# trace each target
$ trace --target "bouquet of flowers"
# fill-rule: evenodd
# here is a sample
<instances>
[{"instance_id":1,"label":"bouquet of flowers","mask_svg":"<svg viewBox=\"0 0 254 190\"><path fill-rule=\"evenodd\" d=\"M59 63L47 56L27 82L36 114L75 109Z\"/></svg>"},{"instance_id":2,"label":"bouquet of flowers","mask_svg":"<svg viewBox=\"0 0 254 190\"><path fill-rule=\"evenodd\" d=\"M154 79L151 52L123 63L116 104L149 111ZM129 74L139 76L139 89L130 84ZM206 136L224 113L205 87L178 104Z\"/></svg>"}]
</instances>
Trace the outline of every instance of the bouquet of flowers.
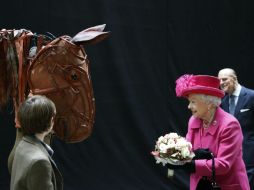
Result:
<instances>
[{"instance_id":1,"label":"bouquet of flowers","mask_svg":"<svg viewBox=\"0 0 254 190\"><path fill-rule=\"evenodd\" d=\"M157 141L156 140L155 150L151 152L154 157L155 157L156 161L156 163L162 163L164 167L167 163L175 165L182 165L187 162L190 162L195 155L192 151L192 147L191 143L186 140L185 138L180 136L176 133L170 133L163 136L159 137Z\"/></svg>"}]
</instances>

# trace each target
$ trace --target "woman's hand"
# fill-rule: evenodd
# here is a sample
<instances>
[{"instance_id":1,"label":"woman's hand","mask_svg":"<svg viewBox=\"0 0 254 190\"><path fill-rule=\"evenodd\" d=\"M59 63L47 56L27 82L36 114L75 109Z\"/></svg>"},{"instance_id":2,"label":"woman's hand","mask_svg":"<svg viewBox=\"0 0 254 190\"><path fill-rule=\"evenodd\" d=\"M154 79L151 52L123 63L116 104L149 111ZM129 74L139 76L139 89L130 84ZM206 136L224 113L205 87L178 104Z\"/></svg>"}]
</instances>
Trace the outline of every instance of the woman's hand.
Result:
<instances>
[{"instance_id":1,"label":"woman's hand","mask_svg":"<svg viewBox=\"0 0 254 190\"><path fill-rule=\"evenodd\" d=\"M195 155L196 156L192 159L194 160L205 159L209 159L207 160L212 159L212 157L213 157L211 152L210 152L208 148L205 149L201 148L199 149L197 149L193 151Z\"/></svg>"},{"instance_id":2,"label":"woman's hand","mask_svg":"<svg viewBox=\"0 0 254 190\"><path fill-rule=\"evenodd\" d=\"M170 169L174 169L173 170L177 169L181 169L185 170L190 173L194 173L195 171L195 161L193 160L190 162L186 162L186 163L182 165L177 165L169 164L165 165Z\"/></svg>"}]
</instances>

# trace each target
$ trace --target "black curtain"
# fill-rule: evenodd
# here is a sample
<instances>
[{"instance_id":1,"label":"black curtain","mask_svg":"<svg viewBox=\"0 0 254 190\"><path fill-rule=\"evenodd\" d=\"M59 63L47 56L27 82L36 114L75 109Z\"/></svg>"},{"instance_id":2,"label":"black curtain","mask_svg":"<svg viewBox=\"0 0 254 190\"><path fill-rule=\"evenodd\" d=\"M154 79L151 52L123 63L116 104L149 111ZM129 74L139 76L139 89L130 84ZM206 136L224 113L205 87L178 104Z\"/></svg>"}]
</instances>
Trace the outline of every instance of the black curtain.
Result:
<instances>
[{"instance_id":1,"label":"black curtain","mask_svg":"<svg viewBox=\"0 0 254 190\"><path fill-rule=\"evenodd\" d=\"M1 2L0 28L13 29L25 28L38 33L50 32L57 36L66 34L72 36L85 28L105 23L107 31L111 31L110 38L98 44L85 47L91 63L91 73L96 103L96 117L92 135L85 141L73 144L67 144L58 139L54 139L52 146L55 151L54 158L64 176L64 190L99 190L103 189L120 190L167 190L188 190L189 179L188 174L183 171L177 171L174 177L170 179L166 176L167 171L165 167L158 165L150 154L158 137L173 131L185 136L187 129L187 124L190 113L187 108L187 101L176 98L174 89L176 79L183 74L207 74L216 76L219 69L226 67L234 68L237 72L240 83L247 87L254 88L253 78L254 26L253 1L237 1L215 0L209 1L137 0L122 1L116 0L70 1L66 0L56 1L45 0L41 1L30 0L22 1L15 0ZM14 142L15 134L12 108L0 114L1 146L0 190L9 189L9 183L10 177L7 171L6 162L8 154Z\"/></svg>"}]
</instances>

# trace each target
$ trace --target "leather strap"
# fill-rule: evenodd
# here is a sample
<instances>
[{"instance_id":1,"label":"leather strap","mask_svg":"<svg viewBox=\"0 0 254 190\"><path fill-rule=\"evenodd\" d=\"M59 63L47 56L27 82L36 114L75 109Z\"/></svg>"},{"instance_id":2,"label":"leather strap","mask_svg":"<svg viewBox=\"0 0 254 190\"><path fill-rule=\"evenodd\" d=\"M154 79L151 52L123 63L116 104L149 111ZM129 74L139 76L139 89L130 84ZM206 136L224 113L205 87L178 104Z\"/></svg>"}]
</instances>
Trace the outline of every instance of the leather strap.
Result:
<instances>
[{"instance_id":1,"label":"leather strap","mask_svg":"<svg viewBox=\"0 0 254 190\"><path fill-rule=\"evenodd\" d=\"M212 158L212 182L213 186L217 186L216 180L215 175L216 177L215 170L215 163L214 156L211 152Z\"/></svg>"}]
</instances>

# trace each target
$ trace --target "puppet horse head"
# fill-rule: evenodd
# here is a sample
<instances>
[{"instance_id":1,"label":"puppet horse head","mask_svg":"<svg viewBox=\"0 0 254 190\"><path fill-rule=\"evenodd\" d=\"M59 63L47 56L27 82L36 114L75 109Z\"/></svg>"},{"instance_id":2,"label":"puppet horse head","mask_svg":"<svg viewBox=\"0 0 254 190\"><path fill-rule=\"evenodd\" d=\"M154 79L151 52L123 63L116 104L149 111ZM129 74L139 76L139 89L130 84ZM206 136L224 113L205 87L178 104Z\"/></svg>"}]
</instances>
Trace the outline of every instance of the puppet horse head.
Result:
<instances>
[{"instance_id":1,"label":"puppet horse head","mask_svg":"<svg viewBox=\"0 0 254 190\"><path fill-rule=\"evenodd\" d=\"M39 51L33 59L28 69L27 76L28 85L32 94L37 94L44 95L51 99L56 104L57 113L54 126L54 132L57 137L68 143L80 142L85 139L91 134L93 126L95 114L95 101L93 93L92 83L89 71L89 62L85 51L82 45L98 42L102 40L108 36L109 32L103 32L105 25L99 25L82 31L80 32L72 38L68 36L62 36L50 42Z\"/></svg>"}]
</instances>

